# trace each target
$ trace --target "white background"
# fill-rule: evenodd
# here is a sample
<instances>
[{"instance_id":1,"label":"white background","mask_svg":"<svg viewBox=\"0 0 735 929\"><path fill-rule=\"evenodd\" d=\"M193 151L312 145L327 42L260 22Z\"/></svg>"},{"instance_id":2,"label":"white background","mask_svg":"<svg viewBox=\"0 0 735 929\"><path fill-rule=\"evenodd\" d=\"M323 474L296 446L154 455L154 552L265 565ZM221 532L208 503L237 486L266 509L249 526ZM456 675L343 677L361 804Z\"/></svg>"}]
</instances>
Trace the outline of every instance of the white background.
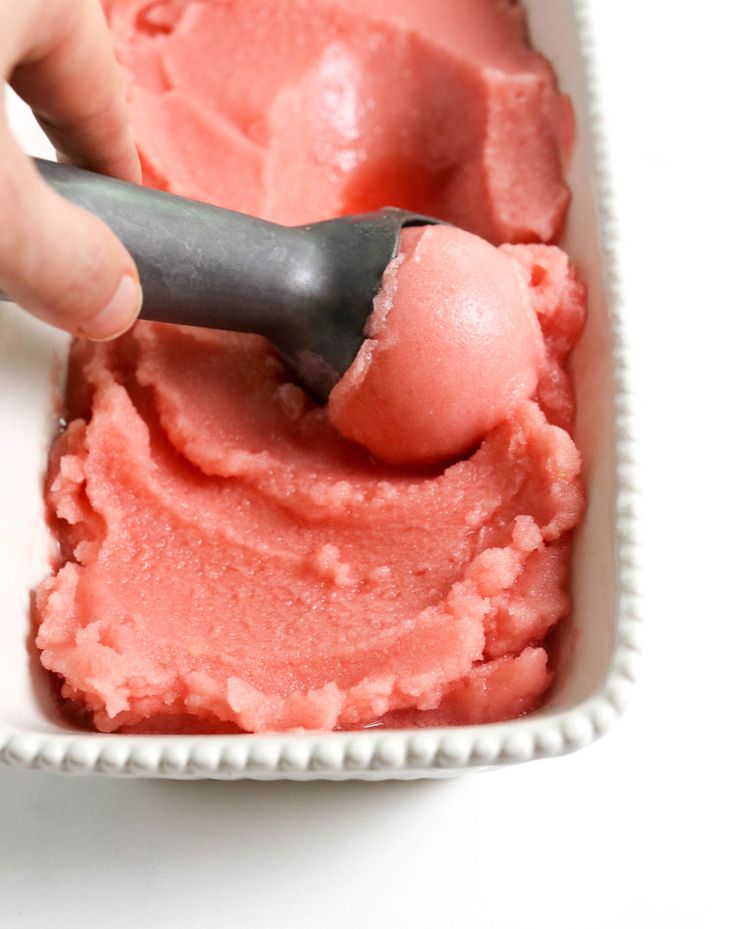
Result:
<instances>
[{"instance_id":1,"label":"white background","mask_svg":"<svg viewBox=\"0 0 735 929\"><path fill-rule=\"evenodd\" d=\"M0 924L4 928L251 926L257 929L482 926L503 929L734 926L732 787L735 525L733 436L735 279L734 8L730 0L592 0L620 224L627 321L635 364L640 422L646 636L639 686L626 716L605 739L573 756L444 783L299 784L132 782L67 778L0 767Z\"/></svg>"}]
</instances>

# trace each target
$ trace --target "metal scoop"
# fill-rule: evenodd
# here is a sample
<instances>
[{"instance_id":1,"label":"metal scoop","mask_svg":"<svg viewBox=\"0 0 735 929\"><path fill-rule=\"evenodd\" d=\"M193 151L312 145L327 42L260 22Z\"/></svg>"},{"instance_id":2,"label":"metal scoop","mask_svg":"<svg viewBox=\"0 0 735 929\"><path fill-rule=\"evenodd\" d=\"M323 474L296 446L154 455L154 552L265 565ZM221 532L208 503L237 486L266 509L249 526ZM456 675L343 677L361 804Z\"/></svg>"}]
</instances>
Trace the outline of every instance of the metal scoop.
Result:
<instances>
[{"instance_id":1,"label":"metal scoop","mask_svg":"<svg viewBox=\"0 0 735 929\"><path fill-rule=\"evenodd\" d=\"M37 158L36 165L47 182L61 195L102 218L126 246L137 263L144 295L141 318L163 322L256 333L266 336L313 397L323 402L351 364L365 338L364 330L387 265L398 253L401 228L441 221L395 208L294 227L285 227L256 218Z\"/></svg>"}]
</instances>

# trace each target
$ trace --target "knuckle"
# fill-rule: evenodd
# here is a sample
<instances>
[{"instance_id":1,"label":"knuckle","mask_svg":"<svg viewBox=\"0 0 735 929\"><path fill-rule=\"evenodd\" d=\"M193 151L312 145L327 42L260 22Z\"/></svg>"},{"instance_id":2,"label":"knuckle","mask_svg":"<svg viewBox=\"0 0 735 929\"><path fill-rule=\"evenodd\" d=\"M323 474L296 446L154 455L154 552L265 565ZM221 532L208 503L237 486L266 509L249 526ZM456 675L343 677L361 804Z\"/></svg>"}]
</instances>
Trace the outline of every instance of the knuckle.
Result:
<instances>
[{"instance_id":1,"label":"knuckle","mask_svg":"<svg viewBox=\"0 0 735 929\"><path fill-rule=\"evenodd\" d=\"M78 325L100 310L106 301L111 284L117 277L116 266L106 230L101 229L91 247L80 247L75 256L76 260L64 269L64 273L55 280L49 283L49 308L58 316Z\"/></svg>"},{"instance_id":2,"label":"knuckle","mask_svg":"<svg viewBox=\"0 0 735 929\"><path fill-rule=\"evenodd\" d=\"M108 291L118 275L119 258L117 241L109 229L100 221L78 208L71 209L65 202L59 211L58 205L44 200L45 192L29 190L26 186L9 181L7 176L0 176L0 282L3 288L21 295L25 306L71 330L76 329L101 308L109 297Z\"/></svg>"}]
</instances>

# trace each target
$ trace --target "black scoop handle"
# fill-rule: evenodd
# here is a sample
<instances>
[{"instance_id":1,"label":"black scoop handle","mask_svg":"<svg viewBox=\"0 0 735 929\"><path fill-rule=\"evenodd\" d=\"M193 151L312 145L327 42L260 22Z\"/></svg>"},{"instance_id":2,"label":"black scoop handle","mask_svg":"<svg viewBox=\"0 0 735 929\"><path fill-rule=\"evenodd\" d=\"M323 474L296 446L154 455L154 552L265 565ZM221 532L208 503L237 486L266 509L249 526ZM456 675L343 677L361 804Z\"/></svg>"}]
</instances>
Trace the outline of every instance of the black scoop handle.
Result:
<instances>
[{"instance_id":1,"label":"black scoop handle","mask_svg":"<svg viewBox=\"0 0 735 929\"><path fill-rule=\"evenodd\" d=\"M406 226L438 223L437 219L390 207L372 213L339 217L296 227L282 226L246 215L68 166L36 159L36 166L47 183L62 196L100 217L116 233L136 262L143 290L142 318L161 322L254 333L265 336L315 398L325 401L334 385L351 365L365 338L365 327L388 264L398 253L401 230Z\"/></svg>"},{"instance_id":2,"label":"black scoop handle","mask_svg":"<svg viewBox=\"0 0 735 929\"><path fill-rule=\"evenodd\" d=\"M324 265L318 245L295 228L281 226L249 216L72 167L35 158L35 164L47 183L62 196L96 215L107 223L133 256L139 272L144 295L142 318L164 322L261 333L267 336L281 328L295 304L300 308L323 288Z\"/></svg>"}]
</instances>

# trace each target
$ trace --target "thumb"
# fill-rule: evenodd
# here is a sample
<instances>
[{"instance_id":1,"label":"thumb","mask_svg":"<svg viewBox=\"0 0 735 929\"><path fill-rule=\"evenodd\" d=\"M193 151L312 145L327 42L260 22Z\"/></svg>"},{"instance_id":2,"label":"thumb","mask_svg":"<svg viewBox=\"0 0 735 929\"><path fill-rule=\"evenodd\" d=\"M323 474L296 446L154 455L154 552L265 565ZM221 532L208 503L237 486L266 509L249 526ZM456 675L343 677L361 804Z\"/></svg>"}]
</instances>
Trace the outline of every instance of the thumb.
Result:
<instances>
[{"instance_id":1,"label":"thumb","mask_svg":"<svg viewBox=\"0 0 735 929\"><path fill-rule=\"evenodd\" d=\"M142 294L134 261L109 228L95 216L65 200L45 184L32 162L20 149L4 127L0 126L0 289L34 315L56 327L95 340L107 340L121 334L133 324L141 308Z\"/></svg>"}]
</instances>

